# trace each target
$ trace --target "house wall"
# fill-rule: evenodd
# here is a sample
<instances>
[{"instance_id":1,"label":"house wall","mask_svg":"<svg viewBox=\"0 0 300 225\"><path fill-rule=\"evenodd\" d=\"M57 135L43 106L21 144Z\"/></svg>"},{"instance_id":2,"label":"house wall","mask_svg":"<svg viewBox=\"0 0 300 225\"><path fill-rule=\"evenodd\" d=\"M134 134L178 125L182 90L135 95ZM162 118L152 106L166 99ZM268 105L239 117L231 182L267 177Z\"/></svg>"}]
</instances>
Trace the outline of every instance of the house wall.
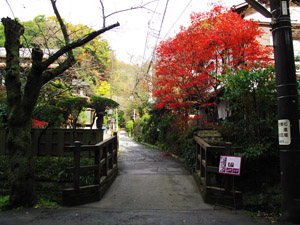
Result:
<instances>
[{"instance_id":1,"label":"house wall","mask_svg":"<svg viewBox=\"0 0 300 225\"><path fill-rule=\"evenodd\" d=\"M294 51L294 55L296 59L296 67L300 67L300 7L290 7L290 12L292 24L293 42ZM252 19L258 21L259 21L260 27L264 32L263 36L258 38L258 40L262 45L267 46L272 46L273 44L271 28L270 22L271 22L269 18L266 18L259 13L257 12L250 15L245 14L245 19ZM300 68L298 68L296 72L297 76L299 76L300 78Z\"/></svg>"}]
</instances>

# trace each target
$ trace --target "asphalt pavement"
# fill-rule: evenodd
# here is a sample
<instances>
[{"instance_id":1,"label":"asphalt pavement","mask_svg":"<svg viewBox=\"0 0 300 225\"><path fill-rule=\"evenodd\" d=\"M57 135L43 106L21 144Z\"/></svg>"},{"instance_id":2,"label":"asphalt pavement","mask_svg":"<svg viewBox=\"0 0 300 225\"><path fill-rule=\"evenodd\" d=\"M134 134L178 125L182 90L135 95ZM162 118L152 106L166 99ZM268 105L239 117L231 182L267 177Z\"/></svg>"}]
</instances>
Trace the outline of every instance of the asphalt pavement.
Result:
<instances>
[{"instance_id":1,"label":"asphalt pavement","mask_svg":"<svg viewBox=\"0 0 300 225\"><path fill-rule=\"evenodd\" d=\"M7 211L0 213L0 225L89 225L95 224L116 225L177 225L184 224L195 225L199 224L208 225L229 225L270 224L270 222L264 219L253 218L250 214L244 211L236 211L218 207L215 210L213 205L204 204L200 192L195 183L192 176L178 160L170 156L161 156L162 152L158 150L149 148L131 140L123 130L119 135L120 147L119 156L119 163L120 173L101 201L73 207L64 207L56 209L37 209L29 208L18 210Z\"/></svg>"}]
</instances>

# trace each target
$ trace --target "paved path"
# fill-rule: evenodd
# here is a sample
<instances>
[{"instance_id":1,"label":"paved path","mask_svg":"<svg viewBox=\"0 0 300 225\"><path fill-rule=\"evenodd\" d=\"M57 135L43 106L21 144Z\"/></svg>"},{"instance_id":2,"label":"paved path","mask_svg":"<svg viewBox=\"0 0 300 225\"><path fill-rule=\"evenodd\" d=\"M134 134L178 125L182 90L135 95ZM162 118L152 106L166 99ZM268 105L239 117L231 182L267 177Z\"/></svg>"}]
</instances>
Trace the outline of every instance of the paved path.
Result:
<instances>
[{"instance_id":1,"label":"paved path","mask_svg":"<svg viewBox=\"0 0 300 225\"><path fill-rule=\"evenodd\" d=\"M186 224L195 225L199 224L208 225L226 225L269 224L265 221L253 222L248 214L242 211L238 211L237 214L230 210L217 208L215 211L211 205L204 204L198 189L190 173L175 159L171 157L161 157L159 150L149 149L127 138L125 132L120 132L120 174L100 202L93 203L74 207L66 207L59 209L52 210L48 209L26 209L18 211L11 211L0 213L0 225L17 224L69 225L109 224L124 225L130 224L143 225L169 225Z\"/></svg>"}]
</instances>

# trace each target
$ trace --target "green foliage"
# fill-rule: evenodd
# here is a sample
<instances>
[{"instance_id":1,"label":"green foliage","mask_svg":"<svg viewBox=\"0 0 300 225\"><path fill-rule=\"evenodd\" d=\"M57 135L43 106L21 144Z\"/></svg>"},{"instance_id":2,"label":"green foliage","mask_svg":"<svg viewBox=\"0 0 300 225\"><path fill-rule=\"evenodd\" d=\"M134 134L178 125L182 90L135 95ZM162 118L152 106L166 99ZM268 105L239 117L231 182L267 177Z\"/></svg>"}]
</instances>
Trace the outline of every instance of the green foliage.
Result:
<instances>
[{"instance_id":1,"label":"green foliage","mask_svg":"<svg viewBox=\"0 0 300 225\"><path fill-rule=\"evenodd\" d=\"M8 157L4 155L0 155L0 180L7 179L8 163Z\"/></svg>"},{"instance_id":2,"label":"green foliage","mask_svg":"<svg viewBox=\"0 0 300 225\"><path fill-rule=\"evenodd\" d=\"M177 115L171 114L163 114L160 119L159 123L157 124L158 132L158 140L157 138L158 146L162 149L160 150L171 152L176 155L181 156L182 156L181 146L182 140L183 142L185 128L181 123L180 125L180 120Z\"/></svg>"},{"instance_id":3,"label":"green foliage","mask_svg":"<svg viewBox=\"0 0 300 225\"><path fill-rule=\"evenodd\" d=\"M65 181L70 180L71 176L61 171L63 171L68 167L72 167L73 165L73 158L71 157L65 157L63 158L46 156L44 157L36 157L35 160L35 178L36 180L47 181L57 181L55 182L61 181Z\"/></svg>"},{"instance_id":4,"label":"green foliage","mask_svg":"<svg viewBox=\"0 0 300 225\"><path fill-rule=\"evenodd\" d=\"M143 130L142 123L142 118L138 117L136 117L133 125L133 129L134 139L137 141L142 141L142 128Z\"/></svg>"},{"instance_id":5,"label":"green foliage","mask_svg":"<svg viewBox=\"0 0 300 225\"><path fill-rule=\"evenodd\" d=\"M7 105L4 101L0 101L0 128L4 128L7 127Z\"/></svg>"},{"instance_id":6,"label":"green foliage","mask_svg":"<svg viewBox=\"0 0 300 225\"><path fill-rule=\"evenodd\" d=\"M42 181L50 181L48 180L59 182L68 182L72 181L73 174L68 172L66 172L66 168L74 166L74 162L73 157L57 157L47 156L45 157L36 157L36 179ZM92 172L90 171L81 174L81 185L85 184L86 185L91 184L93 178L92 176ZM85 166L93 164L93 160L86 157L82 157L80 161L80 166Z\"/></svg>"},{"instance_id":7,"label":"green foliage","mask_svg":"<svg viewBox=\"0 0 300 225\"><path fill-rule=\"evenodd\" d=\"M248 210L278 211L280 206L280 191L278 191L280 169L279 168L279 153L277 147L278 140L277 137L277 110L276 91L275 72L273 67L257 67L250 70L239 69L233 70L228 68L227 73L220 77L224 85L224 93L222 100L230 102L230 106L228 109L231 113L231 117L224 121L219 129L225 141L229 141L243 148L243 153L235 153L243 157L242 175L237 185L244 194L244 204Z\"/></svg>"},{"instance_id":8,"label":"green foliage","mask_svg":"<svg viewBox=\"0 0 300 225\"><path fill-rule=\"evenodd\" d=\"M132 120L128 120L127 122L126 120L126 131L128 132L129 136L132 136L133 128L133 121Z\"/></svg>"},{"instance_id":9,"label":"green foliage","mask_svg":"<svg viewBox=\"0 0 300 225\"><path fill-rule=\"evenodd\" d=\"M77 59L77 63L73 67L78 68L77 73L79 79L87 81L95 85L99 85L107 77L109 72L107 69L111 64L111 60L113 53L109 44L108 41L98 36L83 46L79 47L74 50L74 54ZM22 46L25 48L31 48L38 46L44 49L58 49L65 45L63 35L56 17L45 17L45 15L38 15L31 21L20 22L24 27L24 34L21 38ZM93 29L81 24L75 25L66 23L67 30L71 41L74 41L79 39L94 31ZM0 35L0 47L4 47L5 39L4 35ZM0 33L4 34L4 28L3 24L0 24Z\"/></svg>"},{"instance_id":10,"label":"green foliage","mask_svg":"<svg viewBox=\"0 0 300 225\"><path fill-rule=\"evenodd\" d=\"M39 15L32 20L34 21L30 21L24 22L21 24L23 25L25 29L23 37L21 41L22 41L22 45L30 48L35 47L34 45L39 43L43 36L46 31L46 19L44 15Z\"/></svg>"},{"instance_id":11,"label":"green foliage","mask_svg":"<svg viewBox=\"0 0 300 225\"><path fill-rule=\"evenodd\" d=\"M57 106L61 108L68 116L69 114L70 124L73 128L76 128L78 118L82 110L86 107L88 107L87 99L86 98L74 97L68 97L70 98L63 99L59 102L58 102Z\"/></svg>"},{"instance_id":12,"label":"green foliage","mask_svg":"<svg viewBox=\"0 0 300 225\"><path fill-rule=\"evenodd\" d=\"M8 203L9 199L9 195L1 196L0 194L0 211L1 213L1 209L5 207Z\"/></svg>"},{"instance_id":13,"label":"green foliage","mask_svg":"<svg viewBox=\"0 0 300 225\"><path fill-rule=\"evenodd\" d=\"M185 129L185 123L181 120L179 116L171 113L167 110L155 109L151 109L149 113L144 113L143 117L137 117L134 123L134 131L133 129L134 136L137 141L141 141L149 144L158 146L162 150L168 152L172 152L173 154L184 158L185 163L190 170L195 169L195 144L193 138L193 130L189 131Z\"/></svg>"},{"instance_id":14,"label":"green foliage","mask_svg":"<svg viewBox=\"0 0 300 225\"><path fill-rule=\"evenodd\" d=\"M96 89L95 90L96 95L101 96L105 95L109 96L110 94L110 88L111 90L110 84L106 81L102 81L104 82L101 82L100 86Z\"/></svg>"},{"instance_id":15,"label":"green foliage","mask_svg":"<svg viewBox=\"0 0 300 225\"><path fill-rule=\"evenodd\" d=\"M39 181L36 189L38 197L38 203L33 207L38 208L57 208L61 200L61 193L64 183L68 183L72 182L73 178L73 173L66 172L66 168L75 166L74 165L73 157L64 157L44 156L40 156L34 158L35 164L35 180ZM6 183L8 175L8 156L1 155L0 158L0 191L6 193L8 188ZM80 185L90 185L94 181L93 172L89 171L81 174L80 181ZM82 157L80 163L81 166L93 165L94 160L87 157ZM9 196L0 196L0 207L5 206L8 200Z\"/></svg>"},{"instance_id":16,"label":"green foliage","mask_svg":"<svg viewBox=\"0 0 300 225\"><path fill-rule=\"evenodd\" d=\"M5 45L5 41L4 30L4 26L1 22L0 27L0 35L1 33L0 38L0 47L4 47Z\"/></svg>"},{"instance_id":17,"label":"green foliage","mask_svg":"<svg viewBox=\"0 0 300 225\"><path fill-rule=\"evenodd\" d=\"M261 157L265 154L277 154L276 142L277 136L277 122L276 91L275 72L273 67L260 68L253 68L249 71L245 69L239 69L233 70L229 68L226 73L221 78L224 85L224 93L222 100L230 102L230 106L228 109L231 113L231 117L225 121L224 120L223 126L220 130L226 141L230 141L238 145L243 147L244 151L241 155L244 157L255 158Z\"/></svg>"},{"instance_id":18,"label":"green foliage","mask_svg":"<svg viewBox=\"0 0 300 225\"><path fill-rule=\"evenodd\" d=\"M188 132L190 133L184 137L182 145L182 156L184 159L186 166L191 170L193 170L196 166L196 153L195 155L196 148L196 144L193 137L192 132Z\"/></svg>"},{"instance_id":19,"label":"green foliage","mask_svg":"<svg viewBox=\"0 0 300 225\"><path fill-rule=\"evenodd\" d=\"M67 82L68 78L64 79L60 78L61 79L57 79L53 80L42 87L39 97L38 102L38 104L45 105L45 104L50 105L56 105L60 100L71 97L72 96L74 91L74 87L70 86Z\"/></svg>"},{"instance_id":20,"label":"green foliage","mask_svg":"<svg viewBox=\"0 0 300 225\"><path fill-rule=\"evenodd\" d=\"M64 182L68 182L72 181L72 177L73 177L72 173L66 172L66 168L74 166L74 162L73 157L66 157L44 156L40 156L34 158L35 164L35 180L41 181ZM1 164L0 167L0 179L3 180L7 179L8 167L8 156L1 156L0 159ZM87 157L82 157L80 161L80 165L83 166L91 165L95 162L93 160ZM86 174L80 174L83 176ZM91 180L90 176L88 179Z\"/></svg>"},{"instance_id":21,"label":"green foliage","mask_svg":"<svg viewBox=\"0 0 300 225\"><path fill-rule=\"evenodd\" d=\"M104 112L108 109L116 108L120 105L118 103L111 99L103 97L93 96L90 99L90 104L89 106L94 109L95 109L97 113Z\"/></svg>"},{"instance_id":22,"label":"green foliage","mask_svg":"<svg viewBox=\"0 0 300 225\"><path fill-rule=\"evenodd\" d=\"M118 123L120 127L125 127L126 122L125 121L124 115L124 111L120 110L118 112Z\"/></svg>"},{"instance_id":23,"label":"green foliage","mask_svg":"<svg viewBox=\"0 0 300 225\"><path fill-rule=\"evenodd\" d=\"M49 127L60 127L61 125L64 121L63 114L63 110L60 109L53 105L43 105L35 107L35 108L33 112L33 118L38 119L36 120L47 122L49 123Z\"/></svg>"},{"instance_id":24,"label":"green foliage","mask_svg":"<svg viewBox=\"0 0 300 225\"><path fill-rule=\"evenodd\" d=\"M87 81L94 85L98 85L109 76L109 71L107 71L108 67L110 68L111 63L111 59L113 55L113 53L107 41L99 37L92 40L83 46L79 47L73 52L78 60L75 67L80 68L78 71L79 78ZM73 41L81 38L89 33L95 31L87 26L81 24L77 25L68 24L68 28L71 35L70 37Z\"/></svg>"},{"instance_id":25,"label":"green foliage","mask_svg":"<svg viewBox=\"0 0 300 225\"><path fill-rule=\"evenodd\" d=\"M38 203L33 207L36 208L49 208L53 209L54 208L58 208L59 206L59 204L58 203L51 200L50 199L40 198L39 200L38 198Z\"/></svg>"}]
</instances>

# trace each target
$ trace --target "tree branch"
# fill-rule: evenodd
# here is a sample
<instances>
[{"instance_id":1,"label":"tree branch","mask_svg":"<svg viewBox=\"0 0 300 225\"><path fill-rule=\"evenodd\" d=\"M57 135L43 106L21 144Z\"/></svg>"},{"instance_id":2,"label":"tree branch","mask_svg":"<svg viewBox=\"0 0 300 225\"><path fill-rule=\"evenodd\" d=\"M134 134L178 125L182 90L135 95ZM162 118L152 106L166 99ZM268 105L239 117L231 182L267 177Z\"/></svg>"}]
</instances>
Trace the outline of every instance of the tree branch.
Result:
<instances>
[{"instance_id":1,"label":"tree branch","mask_svg":"<svg viewBox=\"0 0 300 225\"><path fill-rule=\"evenodd\" d=\"M67 30L62 18L61 17L58 10L56 6L56 0L50 0L55 14L57 18L61 28L61 30L63 34L65 40L65 44L67 45L71 43L70 42L69 36L67 32ZM68 50L68 57L74 57L73 55L72 48L69 52Z\"/></svg>"},{"instance_id":2,"label":"tree branch","mask_svg":"<svg viewBox=\"0 0 300 225\"><path fill-rule=\"evenodd\" d=\"M153 0L144 4L143 4L139 6L129 8L117 11L114 12L109 14L106 16L105 17L104 5L102 0L99 0L101 5L103 21L103 27L105 27L105 23L106 19L107 18L115 14L128 11L138 9L146 9L150 11L154 12L153 10L146 8L146 6L152 3L157 1L158 0Z\"/></svg>"},{"instance_id":3,"label":"tree branch","mask_svg":"<svg viewBox=\"0 0 300 225\"><path fill-rule=\"evenodd\" d=\"M50 70L47 70L43 72L42 77L42 84L45 84L54 78L58 76L68 69L70 67L76 63L76 59L75 61L74 57L68 57L64 62L54 69Z\"/></svg>"},{"instance_id":4,"label":"tree branch","mask_svg":"<svg viewBox=\"0 0 300 225\"><path fill-rule=\"evenodd\" d=\"M106 20L105 14L104 5L102 0L99 0L101 5L102 16L103 20L103 27L105 27L106 23L106 22L105 18Z\"/></svg>"},{"instance_id":5,"label":"tree branch","mask_svg":"<svg viewBox=\"0 0 300 225\"><path fill-rule=\"evenodd\" d=\"M125 9L118 11L112 13L107 15L107 16L104 17L107 18L115 14L127 11L138 9L142 9L143 8L151 11L153 11L145 7L147 5L153 2L157 1L158 0L154 0L152 1L151 1L147 3L144 4L144 5L133 7L126 9Z\"/></svg>"},{"instance_id":6,"label":"tree branch","mask_svg":"<svg viewBox=\"0 0 300 225\"><path fill-rule=\"evenodd\" d=\"M93 32L81 39L79 39L63 47L50 57L45 61L44 61L43 65L44 69L47 69L49 65L50 65L61 56L67 52L71 50L81 46L85 44L93 39L99 35L120 25L118 22L114 24L101 29Z\"/></svg>"}]
</instances>

